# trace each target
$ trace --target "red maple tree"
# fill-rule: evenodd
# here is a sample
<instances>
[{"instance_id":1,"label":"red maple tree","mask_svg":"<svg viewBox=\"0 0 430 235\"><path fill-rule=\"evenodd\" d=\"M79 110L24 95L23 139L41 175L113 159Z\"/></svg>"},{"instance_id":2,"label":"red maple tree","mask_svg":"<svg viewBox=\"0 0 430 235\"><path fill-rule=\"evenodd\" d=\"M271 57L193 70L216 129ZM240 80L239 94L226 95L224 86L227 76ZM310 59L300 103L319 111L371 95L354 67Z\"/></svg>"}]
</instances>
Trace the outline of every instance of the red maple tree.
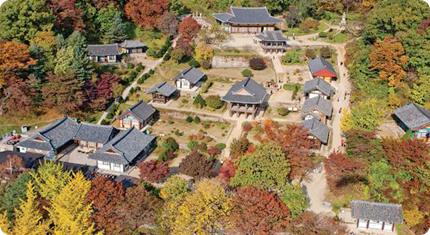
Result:
<instances>
[{"instance_id":1,"label":"red maple tree","mask_svg":"<svg viewBox=\"0 0 430 235\"><path fill-rule=\"evenodd\" d=\"M180 22L179 27L179 33L181 36L190 40L194 39L197 35L200 30L200 26L197 22L197 21L190 17L187 17Z\"/></svg>"},{"instance_id":2,"label":"red maple tree","mask_svg":"<svg viewBox=\"0 0 430 235\"><path fill-rule=\"evenodd\" d=\"M244 188L239 188L233 198L233 208L230 216L231 228L234 232L242 234L272 234L278 232L284 232L289 223L290 213L286 205L278 199L276 195L265 190L253 188L254 187L246 187Z\"/></svg>"},{"instance_id":3,"label":"red maple tree","mask_svg":"<svg viewBox=\"0 0 430 235\"><path fill-rule=\"evenodd\" d=\"M99 175L91 180L91 188L87 195L87 200L93 203L92 207L94 211L92 218L95 222L97 227L105 230L105 234L118 234L122 229L121 225L118 222L119 216L116 212L116 206L124 200L125 196L125 191L123 187L122 183L113 181L106 177L107 176Z\"/></svg>"},{"instance_id":4,"label":"red maple tree","mask_svg":"<svg viewBox=\"0 0 430 235\"><path fill-rule=\"evenodd\" d=\"M146 180L152 183L155 183L160 181L166 177L169 173L170 172L169 163L167 162L160 162L154 159L155 160L144 161L139 164L138 167L140 171L140 175L141 179Z\"/></svg>"},{"instance_id":5,"label":"red maple tree","mask_svg":"<svg viewBox=\"0 0 430 235\"><path fill-rule=\"evenodd\" d=\"M326 173L327 173L327 179L330 189L334 191L338 189L342 180L351 179L355 178L361 175L365 169L365 164L348 158L342 153L331 153L329 157L324 160Z\"/></svg>"}]
</instances>

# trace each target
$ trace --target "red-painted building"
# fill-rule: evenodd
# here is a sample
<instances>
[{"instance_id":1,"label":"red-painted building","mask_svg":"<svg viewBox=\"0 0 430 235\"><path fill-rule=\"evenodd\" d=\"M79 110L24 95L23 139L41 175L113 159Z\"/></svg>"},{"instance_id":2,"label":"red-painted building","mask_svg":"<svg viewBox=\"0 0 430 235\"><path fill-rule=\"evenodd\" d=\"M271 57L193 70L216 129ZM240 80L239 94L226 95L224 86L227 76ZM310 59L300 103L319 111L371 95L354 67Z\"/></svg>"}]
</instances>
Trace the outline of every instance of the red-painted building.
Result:
<instances>
[{"instance_id":1,"label":"red-painted building","mask_svg":"<svg viewBox=\"0 0 430 235\"><path fill-rule=\"evenodd\" d=\"M335 70L331 64L331 63L321 57L318 57L308 62L309 69L313 78L320 78L328 82L331 82L332 80L336 80L338 77Z\"/></svg>"}]
</instances>

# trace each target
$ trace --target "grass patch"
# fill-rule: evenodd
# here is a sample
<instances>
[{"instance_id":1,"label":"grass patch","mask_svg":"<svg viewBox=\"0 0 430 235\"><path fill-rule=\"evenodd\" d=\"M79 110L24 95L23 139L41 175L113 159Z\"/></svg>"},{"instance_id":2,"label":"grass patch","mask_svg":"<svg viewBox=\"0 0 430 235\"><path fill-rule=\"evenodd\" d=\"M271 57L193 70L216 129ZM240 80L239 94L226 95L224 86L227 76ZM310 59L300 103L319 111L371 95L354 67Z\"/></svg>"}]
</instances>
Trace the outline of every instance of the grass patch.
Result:
<instances>
[{"instance_id":1,"label":"grass patch","mask_svg":"<svg viewBox=\"0 0 430 235\"><path fill-rule=\"evenodd\" d=\"M150 30L146 30L139 28L141 27L136 27L135 32L136 37L139 39L148 46L148 49L153 49L158 51L164 44L168 36L160 32L158 32Z\"/></svg>"},{"instance_id":2,"label":"grass patch","mask_svg":"<svg viewBox=\"0 0 430 235\"><path fill-rule=\"evenodd\" d=\"M258 54L256 51L252 50L240 50L233 48L232 49L222 50L215 50L214 56L229 56L246 57L251 57L258 56Z\"/></svg>"},{"instance_id":3,"label":"grass patch","mask_svg":"<svg viewBox=\"0 0 430 235\"><path fill-rule=\"evenodd\" d=\"M337 34L331 39L327 39L326 42L331 43L344 43L348 41L349 39L348 35L343 33L339 33Z\"/></svg>"},{"instance_id":4,"label":"grass patch","mask_svg":"<svg viewBox=\"0 0 430 235\"><path fill-rule=\"evenodd\" d=\"M318 33L322 31L324 31L328 29L328 27L326 23L322 21L318 22L320 23L318 27L314 29L312 29L306 32L302 30L298 27L292 28L285 28L283 31L286 36L300 36L312 34Z\"/></svg>"}]
</instances>

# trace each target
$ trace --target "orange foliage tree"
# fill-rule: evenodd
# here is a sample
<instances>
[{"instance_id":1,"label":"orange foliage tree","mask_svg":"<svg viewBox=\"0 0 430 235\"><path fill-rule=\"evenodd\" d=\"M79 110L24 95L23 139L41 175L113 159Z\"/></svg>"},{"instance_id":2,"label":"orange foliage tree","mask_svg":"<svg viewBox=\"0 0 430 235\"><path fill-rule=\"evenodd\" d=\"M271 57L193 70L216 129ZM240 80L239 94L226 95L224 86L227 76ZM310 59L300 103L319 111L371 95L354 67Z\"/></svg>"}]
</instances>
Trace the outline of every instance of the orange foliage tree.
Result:
<instances>
[{"instance_id":1,"label":"orange foliage tree","mask_svg":"<svg viewBox=\"0 0 430 235\"><path fill-rule=\"evenodd\" d=\"M327 178L328 184L331 190L335 191L345 184L358 178L362 174L365 169L365 164L348 158L342 153L333 153L329 155L329 157L324 159L325 169L327 173Z\"/></svg>"},{"instance_id":2,"label":"orange foliage tree","mask_svg":"<svg viewBox=\"0 0 430 235\"><path fill-rule=\"evenodd\" d=\"M405 55L405 50L401 42L392 36L386 36L383 41L378 40L374 45L374 50L369 54L370 60L369 68L379 71L379 77L381 80L388 81L390 86L395 86L406 76L406 72L403 68L407 65L409 59L407 55Z\"/></svg>"},{"instance_id":3,"label":"orange foliage tree","mask_svg":"<svg viewBox=\"0 0 430 235\"><path fill-rule=\"evenodd\" d=\"M1 164L0 165L0 175L2 178L6 178L6 177L13 180L14 179L18 177L25 169L24 168L24 164L22 158L16 155L10 156L12 155L8 155L6 161Z\"/></svg>"},{"instance_id":4,"label":"orange foliage tree","mask_svg":"<svg viewBox=\"0 0 430 235\"><path fill-rule=\"evenodd\" d=\"M137 24L146 29L152 29L156 27L159 19L163 14L163 13L167 11L169 7L169 0L129 0L125 5L124 10L127 17Z\"/></svg>"}]
</instances>

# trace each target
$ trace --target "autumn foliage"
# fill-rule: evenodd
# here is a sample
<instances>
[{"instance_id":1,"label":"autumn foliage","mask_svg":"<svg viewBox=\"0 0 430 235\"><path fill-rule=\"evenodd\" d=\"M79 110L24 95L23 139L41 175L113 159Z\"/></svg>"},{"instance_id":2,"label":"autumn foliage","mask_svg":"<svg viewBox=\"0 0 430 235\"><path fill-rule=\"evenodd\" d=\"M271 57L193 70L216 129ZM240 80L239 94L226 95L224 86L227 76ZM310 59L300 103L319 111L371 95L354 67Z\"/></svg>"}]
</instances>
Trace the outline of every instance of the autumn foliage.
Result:
<instances>
[{"instance_id":1,"label":"autumn foliage","mask_svg":"<svg viewBox=\"0 0 430 235\"><path fill-rule=\"evenodd\" d=\"M157 27L158 20L163 13L167 11L169 6L169 0L129 0L125 5L124 10L127 17L137 24L146 29L152 29Z\"/></svg>"},{"instance_id":2,"label":"autumn foliage","mask_svg":"<svg viewBox=\"0 0 430 235\"><path fill-rule=\"evenodd\" d=\"M269 141L275 142L282 149L286 156L289 162L291 169L290 178L301 178L307 174L313 167L313 164L311 160L312 153L311 150L312 143L308 136L308 131L304 127L296 125L281 125L274 122L270 120L263 122L263 130L265 134L264 136L257 136L257 138L260 142L265 143Z\"/></svg>"},{"instance_id":3,"label":"autumn foliage","mask_svg":"<svg viewBox=\"0 0 430 235\"><path fill-rule=\"evenodd\" d=\"M8 155L6 161L1 164L0 165L0 174L1 178L7 178L12 179L12 180L16 178L25 170L24 167L24 163L21 157L20 157L16 155L10 156L12 155Z\"/></svg>"},{"instance_id":4,"label":"autumn foliage","mask_svg":"<svg viewBox=\"0 0 430 235\"><path fill-rule=\"evenodd\" d=\"M48 6L53 12L56 18L55 22L55 26L60 29L68 29L70 32L70 29L77 30L82 30L85 26L83 19L84 10L76 7L76 0L50 0Z\"/></svg>"},{"instance_id":5,"label":"autumn foliage","mask_svg":"<svg viewBox=\"0 0 430 235\"><path fill-rule=\"evenodd\" d=\"M148 160L150 161L145 161L141 162L138 166L140 171L140 176L141 178L150 182L155 183L160 181L166 177L169 174L170 170L169 166L169 162L160 162L156 160Z\"/></svg>"},{"instance_id":6,"label":"autumn foliage","mask_svg":"<svg viewBox=\"0 0 430 235\"><path fill-rule=\"evenodd\" d=\"M182 38L183 37L188 39L192 39L195 38L200 30L200 26L197 22L197 21L190 17L187 17L180 22L178 31Z\"/></svg>"},{"instance_id":7,"label":"autumn foliage","mask_svg":"<svg viewBox=\"0 0 430 235\"><path fill-rule=\"evenodd\" d=\"M214 161L204 156L198 152L194 151L183 160L179 166L179 172L182 174L188 175L193 177L196 179L209 178L212 172L212 168L214 164Z\"/></svg>"},{"instance_id":8,"label":"autumn foliage","mask_svg":"<svg viewBox=\"0 0 430 235\"><path fill-rule=\"evenodd\" d=\"M344 235L348 234L348 230L346 226L340 223L340 221L336 221L335 219L323 214L316 214L313 212L306 211L299 217L291 221L291 223L287 231L293 234L307 234L330 235L335 234L340 235Z\"/></svg>"},{"instance_id":9,"label":"autumn foliage","mask_svg":"<svg viewBox=\"0 0 430 235\"><path fill-rule=\"evenodd\" d=\"M124 200L125 196L125 191L122 184L111 180L107 177L102 175L98 175L93 179L91 181L91 188L87 196L88 201L93 203L92 205L94 212L92 219L96 222L97 227L104 230L106 234L119 234L122 228L118 222L119 216L116 212L117 206Z\"/></svg>"},{"instance_id":10,"label":"autumn foliage","mask_svg":"<svg viewBox=\"0 0 430 235\"><path fill-rule=\"evenodd\" d=\"M243 187L238 189L233 198L233 208L229 219L232 225L231 228L235 233L246 234L270 234L284 231L288 225L289 221L290 213L286 205L278 199L276 195L265 190L253 188L253 187Z\"/></svg>"},{"instance_id":11,"label":"autumn foliage","mask_svg":"<svg viewBox=\"0 0 430 235\"><path fill-rule=\"evenodd\" d=\"M342 184L341 183L359 176L365 168L365 164L348 158L342 153L333 153L328 156L324 161L325 165L325 169L327 173L327 179L330 189L334 191L338 189Z\"/></svg>"},{"instance_id":12,"label":"autumn foliage","mask_svg":"<svg viewBox=\"0 0 430 235\"><path fill-rule=\"evenodd\" d=\"M369 67L379 71L379 77L381 80L388 81L390 86L395 86L406 76L406 72L403 68L407 65L409 59L407 55L405 55L405 50L401 42L391 36L387 36L383 41L378 40L374 45L374 50L369 54L370 60Z\"/></svg>"}]
</instances>

